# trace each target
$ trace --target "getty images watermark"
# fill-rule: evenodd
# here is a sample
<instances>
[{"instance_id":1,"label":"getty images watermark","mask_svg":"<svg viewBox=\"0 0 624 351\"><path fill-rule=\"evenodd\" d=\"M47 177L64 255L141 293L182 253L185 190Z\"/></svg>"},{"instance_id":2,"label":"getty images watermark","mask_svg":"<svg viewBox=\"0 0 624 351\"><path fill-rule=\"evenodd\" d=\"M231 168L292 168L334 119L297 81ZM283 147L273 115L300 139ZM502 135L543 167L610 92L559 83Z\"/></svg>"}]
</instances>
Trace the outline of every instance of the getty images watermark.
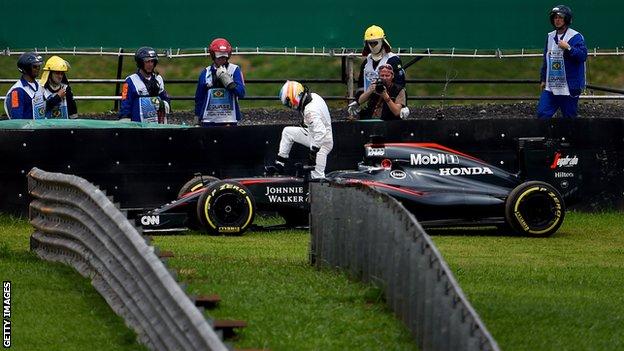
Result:
<instances>
[{"instance_id":1,"label":"getty images watermark","mask_svg":"<svg viewBox=\"0 0 624 351\"><path fill-rule=\"evenodd\" d=\"M2 344L4 348L11 348L11 281L3 281L3 296L2 294L3 306L2 312L3 320L3 340Z\"/></svg>"}]
</instances>

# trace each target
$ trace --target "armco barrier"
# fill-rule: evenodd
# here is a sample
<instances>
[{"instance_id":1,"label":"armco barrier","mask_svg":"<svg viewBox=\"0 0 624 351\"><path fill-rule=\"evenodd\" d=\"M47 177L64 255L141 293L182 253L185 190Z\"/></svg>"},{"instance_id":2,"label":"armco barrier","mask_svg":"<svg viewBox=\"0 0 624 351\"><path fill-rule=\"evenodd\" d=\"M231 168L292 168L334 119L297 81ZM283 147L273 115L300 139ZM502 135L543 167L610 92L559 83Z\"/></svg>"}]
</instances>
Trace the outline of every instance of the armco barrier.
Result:
<instances>
[{"instance_id":1,"label":"armco barrier","mask_svg":"<svg viewBox=\"0 0 624 351\"><path fill-rule=\"evenodd\" d=\"M317 267L338 267L348 272L352 277L378 285L383 289L388 305L410 330L422 350L499 350L498 345L466 298L448 266L430 238L411 214L396 200L367 187L359 186L348 186L325 183L313 183L310 190L311 212L310 232L311 236L310 261Z\"/></svg>"},{"instance_id":2,"label":"armco barrier","mask_svg":"<svg viewBox=\"0 0 624 351\"><path fill-rule=\"evenodd\" d=\"M57 173L51 173L35 168L28 173L28 187L30 195L34 198L30 205L30 222L36 228L31 238L31 248L41 259L63 262L72 266L82 275L92 279L92 284L117 314L124 318L126 324L138 334L139 341L153 350L228 350L202 314L176 282L169 271L156 255L154 249L103 192L85 180L76 176Z\"/></svg>"}]
</instances>

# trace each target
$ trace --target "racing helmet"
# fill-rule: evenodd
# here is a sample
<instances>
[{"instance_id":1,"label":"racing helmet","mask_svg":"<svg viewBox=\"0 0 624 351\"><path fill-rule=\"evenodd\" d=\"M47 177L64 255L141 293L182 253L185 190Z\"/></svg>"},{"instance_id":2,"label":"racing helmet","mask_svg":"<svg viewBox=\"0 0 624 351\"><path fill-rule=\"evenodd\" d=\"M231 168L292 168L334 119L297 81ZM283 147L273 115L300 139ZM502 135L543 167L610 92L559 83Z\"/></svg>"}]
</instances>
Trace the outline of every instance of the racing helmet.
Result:
<instances>
[{"instance_id":1,"label":"racing helmet","mask_svg":"<svg viewBox=\"0 0 624 351\"><path fill-rule=\"evenodd\" d=\"M230 43L226 39L222 38L215 38L211 43L209 47L209 51L212 58L214 61L218 57L223 57L227 56L228 60L230 58L232 51L232 47Z\"/></svg>"},{"instance_id":2,"label":"racing helmet","mask_svg":"<svg viewBox=\"0 0 624 351\"><path fill-rule=\"evenodd\" d=\"M144 62L147 60L154 60L155 62L154 66L156 66L158 62L158 56L155 50L151 47L140 47L136 52L134 56L135 61L138 69L139 68L140 69L144 67Z\"/></svg>"},{"instance_id":3,"label":"racing helmet","mask_svg":"<svg viewBox=\"0 0 624 351\"><path fill-rule=\"evenodd\" d=\"M66 72L70 69L70 64L65 60L58 56L51 56L46 62L43 68L43 72L40 81L40 85L45 85L49 79L49 75L51 71Z\"/></svg>"},{"instance_id":4,"label":"racing helmet","mask_svg":"<svg viewBox=\"0 0 624 351\"><path fill-rule=\"evenodd\" d=\"M558 5L551 9L549 16L550 22L553 26L554 28L554 18L557 14L558 15L564 18L565 25L568 26L571 24L572 18L572 12L571 8L565 5Z\"/></svg>"},{"instance_id":5,"label":"racing helmet","mask_svg":"<svg viewBox=\"0 0 624 351\"><path fill-rule=\"evenodd\" d=\"M294 109L298 108L307 90L302 84L296 81L286 81L282 87L279 93L279 97L283 105L290 108Z\"/></svg>"},{"instance_id":6,"label":"racing helmet","mask_svg":"<svg viewBox=\"0 0 624 351\"><path fill-rule=\"evenodd\" d=\"M19 71L24 74L31 75L32 73L32 67L43 64L43 60L41 56L33 52L25 52L18 58L17 65Z\"/></svg>"},{"instance_id":7,"label":"racing helmet","mask_svg":"<svg viewBox=\"0 0 624 351\"><path fill-rule=\"evenodd\" d=\"M367 45L367 41L377 40L381 39L383 47L386 51L386 52L390 52L392 49L387 39L386 39L384 30L380 27L376 25L372 25L365 30L363 41L364 39L364 47L362 51L362 56L366 56L371 53L369 45Z\"/></svg>"}]
</instances>

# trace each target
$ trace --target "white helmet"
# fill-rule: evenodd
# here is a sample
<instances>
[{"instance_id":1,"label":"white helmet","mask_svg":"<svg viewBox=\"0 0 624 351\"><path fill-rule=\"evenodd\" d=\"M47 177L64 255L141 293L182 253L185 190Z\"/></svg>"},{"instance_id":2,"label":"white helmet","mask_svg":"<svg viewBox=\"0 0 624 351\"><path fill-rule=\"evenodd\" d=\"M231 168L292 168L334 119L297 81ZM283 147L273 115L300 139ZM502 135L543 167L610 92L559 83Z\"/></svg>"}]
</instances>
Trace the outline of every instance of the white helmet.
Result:
<instances>
[{"instance_id":1,"label":"white helmet","mask_svg":"<svg viewBox=\"0 0 624 351\"><path fill-rule=\"evenodd\" d=\"M279 97L283 105L293 109L297 109L301 102L306 89L304 87L302 84L296 81L287 81L282 87L279 94Z\"/></svg>"}]
</instances>

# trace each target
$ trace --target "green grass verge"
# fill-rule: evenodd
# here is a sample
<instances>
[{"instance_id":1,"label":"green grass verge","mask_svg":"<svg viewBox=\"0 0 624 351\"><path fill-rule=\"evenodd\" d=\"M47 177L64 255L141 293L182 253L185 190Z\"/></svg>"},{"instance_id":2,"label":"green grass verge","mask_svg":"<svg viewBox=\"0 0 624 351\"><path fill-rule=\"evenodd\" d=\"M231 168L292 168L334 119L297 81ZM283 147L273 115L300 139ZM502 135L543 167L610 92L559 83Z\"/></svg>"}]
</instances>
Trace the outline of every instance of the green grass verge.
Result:
<instances>
[{"instance_id":1,"label":"green grass verge","mask_svg":"<svg viewBox=\"0 0 624 351\"><path fill-rule=\"evenodd\" d=\"M463 289L491 332L504 350L624 350L624 247L624 213L594 214L568 213L562 228L552 238L542 239L491 236L456 236L434 235L433 239L452 268Z\"/></svg>"},{"instance_id":2,"label":"green grass verge","mask_svg":"<svg viewBox=\"0 0 624 351\"><path fill-rule=\"evenodd\" d=\"M455 84L452 80L463 78L476 78L539 79L540 58L522 59L425 58L407 69L407 78L419 78L448 79L450 84L408 84L407 88L408 96L447 95L518 95L539 96L539 86L528 84ZM240 65L246 79L280 78L284 79L305 78L322 78L341 79L341 58L326 57L235 56L231 61ZM195 92L195 84L167 84L167 79L197 79L201 70L210 63L208 58L186 58L174 59L162 58L157 68L165 79L167 89L172 96L193 96ZM65 55L64 58L70 62L72 68L68 74L69 78L116 78L117 58L104 56L77 56ZM624 62L624 57L589 57L587 65L587 78L589 83L620 88L624 85L624 75L620 74L619 68ZM276 97L282 84L248 84L247 95L276 96L275 101L241 101L242 109L261 107L276 108L281 107ZM73 84L75 95L114 95L115 85L94 84ZM80 113L106 112L113 108L113 101L77 101ZM0 66L1 78L19 78L19 73L16 68L17 56L0 56ZM311 84L311 88L323 96L346 96L346 86L342 84ZM122 77L124 78L136 70L133 59L125 56ZM191 101L174 101L172 107L176 110L192 110L195 103ZM421 105L425 104L440 105L457 104L462 102L419 101L411 100L409 105ZM347 103L335 101L329 103L333 108L345 107ZM0 93L4 94L12 84L0 84ZM360 62L358 58L355 64L357 77ZM403 62L407 63L412 59L404 56ZM0 113L4 114L4 110L0 108Z\"/></svg>"},{"instance_id":3,"label":"green grass verge","mask_svg":"<svg viewBox=\"0 0 624 351\"><path fill-rule=\"evenodd\" d=\"M12 336L12 349L33 351L66 350L82 351L87 350L147 350L137 343L135 334L126 327L122 319L114 314L105 301L90 284L89 280L83 278L72 268L63 264L42 261L29 251L29 237L33 230L26 220L0 215L0 278L4 281L8 280L12 282L11 306Z\"/></svg>"},{"instance_id":4,"label":"green grass verge","mask_svg":"<svg viewBox=\"0 0 624 351\"><path fill-rule=\"evenodd\" d=\"M623 349L624 297L621 292L624 281L624 215L620 213L592 214L569 213L562 228L552 238L536 239L491 235L487 232L474 231L469 235L459 235L439 230L433 237L471 301L503 350ZM191 293L200 294L218 293L223 298L219 308L208 312L216 319L245 319L250 325L241 331L235 346L239 348L269 348L273 350L414 349L408 333L384 306L378 290L349 280L344 274L328 270L316 271L307 264L309 238L306 231L296 231L253 232L241 237L215 237L196 235L155 237L155 243L163 249L174 251L170 266L177 268L182 281L187 282ZM100 349L141 349L134 342L134 336L110 310L89 284L69 267L40 261L28 252L28 238L32 228L24 221L0 215L0 270L2 278L13 280L13 339L16 349L45 350L61 345L65 350Z\"/></svg>"},{"instance_id":5,"label":"green grass verge","mask_svg":"<svg viewBox=\"0 0 624 351\"><path fill-rule=\"evenodd\" d=\"M242 331L237 347L269 348L273 350L335 350L354 349L415 350L415 345L408 332L384 305L378 289L350 281L342 274L332 271L318 271L307 264L307 252L309 237L306 230L273 232L254 232L242 237L214 237L202 235L155 237L155 243L165 250L173 250L177 257L170 259L171 265L179 270L182 281L189 283L189 291L195 293L219 293L223 300L219 308L208 312L211 316L221 319L244 319L250 326ZM12 296L13 346L18 350L49 350L53 349L74 350L142 350L142 346L136 344L134 335L112 311L88 282L68 266L41 261L28 251L28 242L32 229L26 221L0 215L0 278L13 281Z\"/></svg>"},{"instance_id":6,"label":"green grass verge","mask_svg":"<svg viewBox=\"0 0 624 351\"><path fill-rule=\"evenodd\" d=\"M208 236L158 237L154 240L159 246L175 253L176 257L170 260L172 266L178 269L183 281L188 282L190 292L197 294L218 293L222 299L219 308L208 312L216 319L241 319L248 322L248 327L240 331L240 339L234 344L238 348L268 348L272 350L412 350L416 347L407 330L389 311L381 299L380 290L349 280L344 274L329 270L317 271L308 264L309 233L302 230L273 232L253 232L241 237L212 237Z\"/></svg>"}]
</instances>

